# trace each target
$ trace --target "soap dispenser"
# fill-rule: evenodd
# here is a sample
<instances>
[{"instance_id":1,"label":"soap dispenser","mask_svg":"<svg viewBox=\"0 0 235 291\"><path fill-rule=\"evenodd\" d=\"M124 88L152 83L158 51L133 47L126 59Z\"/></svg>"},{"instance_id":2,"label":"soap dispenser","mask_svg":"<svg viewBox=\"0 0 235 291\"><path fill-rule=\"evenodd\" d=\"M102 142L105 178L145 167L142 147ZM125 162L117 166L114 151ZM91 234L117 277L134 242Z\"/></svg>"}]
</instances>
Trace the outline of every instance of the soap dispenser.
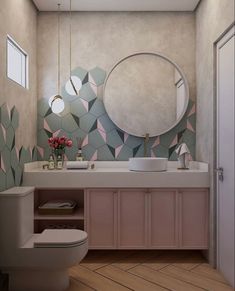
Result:
<instances>
[{"instance_id":1,"label":"soap dispenser","mask_svg":"<svg viewBox=\"0 0 235 291\"><path fill-rule=\"evenodd\" d=\"M80 139L78 139L78 151L76 157L76 161L84 161L84 158L82 152L82 140Z\"/></svg>"},{"instance_id":2,"label":"soap dispenser","mask_svg":"<svg viewBox=\"0 0 235 291\"><path fill-rule=\"evenodd\" d=\"M187 170L189 165L189 156L190 152L186 144L187 143L184 143L180 144L176 150L175 150L178 155L179 167L178 169L182 169Z\"/></svg>"}]
</instances>

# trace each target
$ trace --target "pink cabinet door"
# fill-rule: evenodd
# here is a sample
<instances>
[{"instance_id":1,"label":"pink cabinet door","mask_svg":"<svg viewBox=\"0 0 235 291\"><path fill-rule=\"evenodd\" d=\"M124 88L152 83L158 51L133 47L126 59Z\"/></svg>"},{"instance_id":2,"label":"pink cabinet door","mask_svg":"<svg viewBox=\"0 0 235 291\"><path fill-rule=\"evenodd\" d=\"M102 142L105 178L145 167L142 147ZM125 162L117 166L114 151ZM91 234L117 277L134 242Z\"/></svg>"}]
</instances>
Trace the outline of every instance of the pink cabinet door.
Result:
<instances>
[{"instance_id":1,"label":"pink cabinet door","mask_svg":"<svg viewBox=\"0 0 235 291\"><path fill-rule=\"evenodd\" d=\"M178 230L177 217L178 213L177 208L177 201L176 203L177 196L177 192L173 190L152 190L150 194L149 205L150 212L149 213L150 217L150 221L149 226L150 230L149 234L150 238L150 248L176 248L178 243L178 239L177 234Z\"/></svg>"},{"instance_id":2,"label":"pink cabinet door","mask_svg":"<svg viewBox=\"0 0 235 291\"><path fill-rule=\"evenodd\" d=\"M88 235L89 247L95 249L109 249L116 248L116 243L117 223L116 221L117 195L114 190L98 189L96 190L91 190L87 191L86 196L86 228Z\"/></svg>"},{"instance_id":3,"label":"pink cabinet door","mask_svg":"<svg viewBox=\"0 0 235 291\"><path fill-rule=\"evenodd\" d=\"M138 189L129 190L120 190L118 198L118 242L119 248L137 248L139 249L148 247L147 246L147 194L144 190Z\"/></svg>"},{"instance_id":4,"label":"pink cabinet door","mask_svg":"<svg viewBox=\"0 0 235 291\"><path fill-rule=\"evenodd\" d=\"M190 189L188 190L184 190L179 192L181 214L180 221L180 242L181 248L202 249L208 249L208 199L209 199L208 195L208 191L203 189L202 190L198 189Z\"/></svg>"}]
</instances>

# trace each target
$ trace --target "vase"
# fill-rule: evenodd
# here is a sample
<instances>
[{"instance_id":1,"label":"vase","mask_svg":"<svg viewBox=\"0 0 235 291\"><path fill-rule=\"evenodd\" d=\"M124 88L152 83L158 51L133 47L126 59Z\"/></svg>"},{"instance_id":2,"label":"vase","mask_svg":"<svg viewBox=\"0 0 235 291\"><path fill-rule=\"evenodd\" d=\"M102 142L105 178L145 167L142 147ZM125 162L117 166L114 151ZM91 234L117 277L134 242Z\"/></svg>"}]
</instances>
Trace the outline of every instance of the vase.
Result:
<instances>
[{"instance_id":1,"label":"vase","mask_svg":"<svg viewBox=\"0 0 235 291\"><path fill-rule=\"evenodd\" d=\"M55 162L55 168L59 170L63 169L64 163L64 157L65 151L62 149L56 149L54 150Z\"/></svg>"}]
</instances>

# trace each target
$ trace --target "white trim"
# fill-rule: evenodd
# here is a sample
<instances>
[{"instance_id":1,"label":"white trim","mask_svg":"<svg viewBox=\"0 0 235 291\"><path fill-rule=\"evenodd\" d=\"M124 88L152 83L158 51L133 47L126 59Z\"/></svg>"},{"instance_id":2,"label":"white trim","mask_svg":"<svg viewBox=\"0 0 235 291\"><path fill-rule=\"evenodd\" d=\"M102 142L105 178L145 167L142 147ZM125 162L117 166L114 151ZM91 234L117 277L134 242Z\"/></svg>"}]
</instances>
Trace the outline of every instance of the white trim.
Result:
<instances>
[{"instance_id":1,"label":"white trim","mask_svg":"<svg viewBox=\"0 0 235 291\"><path fill-rule=\"evenodd\" d=\"M29 89L29 56L27 52L9 35L7 33L6 44L6 74L8 79L14 82L22 87L26 89ZM25 56L25 86L19 83L13 79L8 76L8 43L12 44L17 50Z\"/></svg>"},{"instance_id":2,"label":"white trim","mask_svg":"<svg viewBox=\"0 0 235 291\"><path fill-rule=\"evenodd\" d=\"M83 0L74 0L73 3L72 11L162 11L194 11L200 3L200 0L147 0L143 1L139 0L98 0L89 0L91 1ZM35 4L39 11L57 11L57 3L60 2L61 4L61 11L69 11L69 0L49 0L33 0L34 4Z\"/></svg>"},{"instance_id":3,"label":"white trim","mask_svg":"<svg viewBox=\"0 0 235 291\"><path fill-rule=\"evenodd\" d=\"M216 76L215 80L216 84L216 115L216 128L215 132L216 136L215 141L216 139L216 163L215 161L216 169L214 170L218 169L220 166L218 162L219 160L219 131L218 133L219 125L219 112L218 108L219 102L219 86L218 82L219 62L219 54L220 50L235 34L235 26L233 23L233 26L219 38L217 42L215 43L216 47ZM220 265L219 258L220 258L219 253L219 226L218 228L219 222L219 197L218 193L219 185L219 181L218 176L216 171L215 170L215 175L216 195L216 247L216 261L217 269ZM235 113L235 109L234 107L234 111Z\"/></svg>"}]
</instances>

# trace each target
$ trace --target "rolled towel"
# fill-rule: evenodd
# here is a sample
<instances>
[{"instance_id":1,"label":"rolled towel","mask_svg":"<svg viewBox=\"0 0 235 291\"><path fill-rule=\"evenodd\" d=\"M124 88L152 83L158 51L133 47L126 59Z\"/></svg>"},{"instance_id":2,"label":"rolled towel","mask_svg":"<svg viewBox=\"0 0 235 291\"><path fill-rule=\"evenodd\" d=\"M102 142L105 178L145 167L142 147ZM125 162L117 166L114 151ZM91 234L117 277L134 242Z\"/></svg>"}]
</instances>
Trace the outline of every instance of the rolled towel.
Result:
<instances>
[{"instance_id":1,"label":"rolled towel","mask_svg":"<svg viewBox=\"0 0 235 291\"><path fill-rule=\"evenodd\" d=\"M69 169L87 169L89 166L89 162L87 161L67 161L66 164L66 168Z\"/></svg>"}]
</instances>

